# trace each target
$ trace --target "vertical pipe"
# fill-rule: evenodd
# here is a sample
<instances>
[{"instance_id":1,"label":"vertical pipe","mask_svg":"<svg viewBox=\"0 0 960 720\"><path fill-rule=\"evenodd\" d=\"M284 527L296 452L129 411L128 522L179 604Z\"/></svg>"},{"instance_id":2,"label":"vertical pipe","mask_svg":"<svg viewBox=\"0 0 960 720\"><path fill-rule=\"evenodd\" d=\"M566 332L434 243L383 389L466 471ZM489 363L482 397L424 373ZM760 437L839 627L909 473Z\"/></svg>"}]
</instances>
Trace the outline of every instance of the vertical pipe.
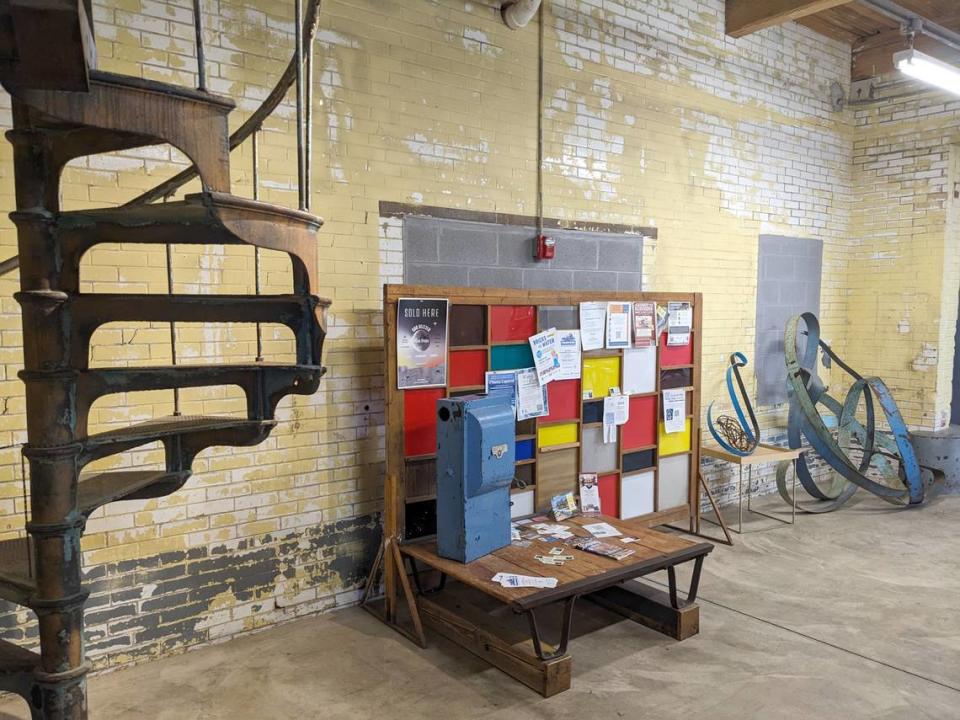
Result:
<instances>
[{"instance_id":1,"label":"vertical pipe","mask_svg":"<svg viewBox=\"0 0 960 720\"><path fill-rule=\"evenodd\" d=\"M193 5L195 32L196 51L198 70L198 89L202 91L206 91L205 53L204 52L201 0L193 0Z\"/></svg>"},{"instance_id":2,"label":"vertical pipe","mask_svg":"<svg viewBox=\"0 0 960 720\"><path fill-rule=\"evenodd\" d=\"M541 3L539 9L538 71L537 120L537 181L536 186L537 242L543 234L543 227L544 205L543 200L544 192L543 185L544 181L543 174L544 150L544 110L543 106L544 100L544 63L545 41L545 3Z\"/></svg>"},{"instance_id":3,"label":"vertical pipe","mask_svg":"<svg viewBox=\"0 0 960 720\"><path fill-rule=\"evenodd\" d=\"M259 200L259 135L260 129L258 128L252 133L252 160L253 166L252 170L253 192L253 198L255 201ZM260 250L259 246L254 246L255 293L258 297L261 293ZM256 323L256 345L257 349L256 358L257 363L263 361L263 353L262 330L260 322Z\"/></svg>"},{"instance_id":4,"label":"vertical pipe","mask_svg":"<svg viewBox=\"0 0 960 720\"><path fill-rule=\"evenodd\" d=\"M304 59L303 36L303 13L302 0L295 0L295 28L296 36L295 40L296 56L296 109L297 143L298 187L299 209L304 211L306 207L305 188L304 127L304 79L303 67Z\"/></svg>"},{"instance_id":5,"label":"vertical pipe","mask_svg":"<svg viewBox=\"0 0 960 720\"><path fill-rule=\"evenodd\" d=\"M168 295L173 295L172 247L169 243L165 245ZM177 365L176 334L176 322L170 321L170 341L172 365ZM179 388L174 388L174 415L177 416L181 415L180 406L180 397Z\"/></svg>"},{"instance_id":6,"label":"vertical pipe","mask_svg":"<svg viewBox=\"0 0 960 720\"><path fill-rule=\"evenodd\" d=\"M305 133L305 210L309 210L311 205L312 185L312 142L313 128L314 54L314 35L311 34L307 49L306 60L306 78L305 101L306 122Z\"/></svg>"}]
</instances>

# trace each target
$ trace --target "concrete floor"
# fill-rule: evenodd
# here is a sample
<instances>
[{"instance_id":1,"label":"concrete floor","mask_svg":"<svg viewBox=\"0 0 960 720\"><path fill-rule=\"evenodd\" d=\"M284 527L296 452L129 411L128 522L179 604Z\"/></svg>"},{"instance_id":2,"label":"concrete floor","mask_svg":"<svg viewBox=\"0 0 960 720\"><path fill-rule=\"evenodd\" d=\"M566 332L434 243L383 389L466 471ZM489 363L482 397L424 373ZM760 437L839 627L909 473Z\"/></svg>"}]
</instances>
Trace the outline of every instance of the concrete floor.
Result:
<instances>
[{"instance_id":1,"label":"concrete floor","mask_svg":"<svg viewBox=\"0 0 960 720\"><path fill-rule=\"evenodd\" d=\"M571 690L547 701L453 645L431 635L431 647L423 652L357 608L295 623L226 644L91 679L91 717L95 720L217 720L409 718L415 720L574 718L582 720L628 717L736 719L960 719L960 497L944 497L921 510L895 511L867 496L831 516L801 516L797 527L746 536L734 549L720 546L706 562L701 595L701 635L679 644L583 602L576 620L580 631L572 644L574 680ZM21 703L0 703L0 720L27 718Z\"/></svg>"}]
</instances>

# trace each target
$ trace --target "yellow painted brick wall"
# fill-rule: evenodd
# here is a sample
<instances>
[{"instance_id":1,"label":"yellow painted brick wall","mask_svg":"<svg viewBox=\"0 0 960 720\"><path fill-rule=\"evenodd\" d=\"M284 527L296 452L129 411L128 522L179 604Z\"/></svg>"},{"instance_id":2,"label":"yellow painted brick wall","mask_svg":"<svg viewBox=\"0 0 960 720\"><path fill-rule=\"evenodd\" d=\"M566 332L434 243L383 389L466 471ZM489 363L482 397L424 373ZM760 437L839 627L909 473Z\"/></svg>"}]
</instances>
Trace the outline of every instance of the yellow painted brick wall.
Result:
<instances>
[{"instance_id":1,"label":"yellow painted brick wall","mask_svg":"<svg viewBox=\"0 0 960 720\"><path fill-rule=\"evenodd\" d=\"M960 143L960 122L955 105L942 93L929 91L901 100L888 102L857 112L854 159L850 263L846 282L850 289L850 324L847 340L847 360L864 375L880 375L890 387L909 425L936 430L949 423L960 267L960 224L947 222L949 204L956 213L957 148Z\"/></svg>"},{"instance_id":2,"label":"yellow painted brick wall","mask_svg":"<svg viewBox=\"0 0 960 720\"><path fill-rule=\"evenodd\" d=\"M354 600L357 581L369 560L365 519L379 510L382 493L383 423L381 283L398 272L397 244L379 225L379 202L395 201L531 215L535 211L537 26L510 32L490 2L450 0L324 0L317 45L314 210L327 220L319 237L321 293L334 299L324 363L331 369L316 397L287 399L279 410L280 426L266 443L251 449L216 449L203 453L185 490L160 500L116 504L94 514L84 541L84 560L102 604L90 645L100 664L116 664L233 634ZM721 0L684 0L673 3L553 0L546 15L545 214L557 218L658 226L660 239L645 246L645 285L652 290L702 291L705 295L704 398L722 397L721 373L731 350L753 351L758 234L774 233L824 241L822 312L826 336L840 348L847 344L849 310L870 302L851 297L848 243L854 141L851 111L833 113L828 102L830 82L849 80L849 49L792 24L735 42L724 36ZM205 2L209 85L239 102L230 125L235 128L272 87L292 52L292 1ZM103 0L94 7L102 69L193 86L195 66L189 3L158 0ZM165 146L77 160L63 175L63 196L66 209L118 205L179 170L185 158ZM83 288L103 292L165 292L163 248L99 247L84 261ZM252 248L199 248L176 251L175 288L182 292L253 292ZM24 441L24 409L20 382L21 344L15 275L0 279L0 331L3 341L0 446ZM288 103L264 126L261 199L293 207L296 201L292 105ZM164 363L171 358L165 325L114 324L98 331L92 357L95 365ZM197 325L179 326L180 361L249 360L255 354L253 330ZM92 429L99 430L170 413L172 392L117 396L96 404ZM185 576L233 553L251 558L244 585L227 573L210 577L213 591L195 596L152 575L182 565ZM22 531L18 451L0 451L0 538ZM241 413L243 400L235 388L183 392L184 412ZM249 143L231 155L235 194L251 195ZM0 145L0 200L13 209L11 149ZM284 257L267 257L266 291L280 291L290 282ZM289 358L293 346L285 331L266 328L268 359ZM149 447L104 464L131 467L160 462L159 451ZM282 558L275 577L253 577L259 552ZM10 254L16 245L11 224L3 220L0 244ZM118 620L127 609L150 628ZM768 426L783 420L780 408L764 414ZM3 99L2 125L9 127L9 99Z\"/></svg>"}]
</instances>

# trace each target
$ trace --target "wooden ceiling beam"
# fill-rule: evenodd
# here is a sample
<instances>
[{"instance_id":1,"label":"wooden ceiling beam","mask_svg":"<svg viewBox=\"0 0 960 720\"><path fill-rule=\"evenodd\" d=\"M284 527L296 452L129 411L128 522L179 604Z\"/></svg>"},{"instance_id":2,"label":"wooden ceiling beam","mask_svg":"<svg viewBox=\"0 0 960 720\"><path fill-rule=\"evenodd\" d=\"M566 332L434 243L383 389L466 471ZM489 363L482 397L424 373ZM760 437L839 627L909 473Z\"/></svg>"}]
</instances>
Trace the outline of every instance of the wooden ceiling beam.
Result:
<instances>
[{"instance_id":1,"label":"wooden ceiling beam","mask_svg":"<svg viewBox=\"0 0 960 720\"><path fill-rule=\"evenodd\" d=\"M835 7L847 4L852 0L726 0L726 34L736 38L742 37L766 28L782 24L788 21L795 20Z\"/></svg>"},{"instance_id":2,"label":"wooden ceiling beam","mask_svg":"<svg viewBox=\"0 0 960 720\"><path fill-rule=\"evenodd\" d=\"M909 49L910 43L906 36L898 30L891 30L865 38L853 46L852 65L852 80L857 81L879 76L894 71L893 55L897 52ZM960 53L926 36L920 35L915 38L914 47L921 52L944 61L955 63L960 59Z\"/></svg>"}]
</instances>

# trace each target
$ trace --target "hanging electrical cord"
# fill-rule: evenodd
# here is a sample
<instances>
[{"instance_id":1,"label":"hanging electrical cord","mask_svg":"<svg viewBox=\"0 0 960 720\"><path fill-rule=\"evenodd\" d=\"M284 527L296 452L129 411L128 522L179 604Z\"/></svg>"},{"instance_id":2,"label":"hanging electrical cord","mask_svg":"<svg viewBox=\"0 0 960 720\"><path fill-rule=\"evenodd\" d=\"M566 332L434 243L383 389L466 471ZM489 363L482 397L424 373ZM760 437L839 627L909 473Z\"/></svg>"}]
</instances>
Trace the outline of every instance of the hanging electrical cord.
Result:
<instances>
[{"instance_id":1,"label":"hanging electrical cord","mask_svg":"<svg viewBox=\"0 0 960 720\"><path fill-rule=\"evenodd\" d=\"M543 235L544 223L544 190L543 186L544 166L544 75L545 27L545 10L547 2L545 0L540 4L539 11L538 69L537 145L537 175L536 194L537 238Z\"/></svg>"}]
</instances>

